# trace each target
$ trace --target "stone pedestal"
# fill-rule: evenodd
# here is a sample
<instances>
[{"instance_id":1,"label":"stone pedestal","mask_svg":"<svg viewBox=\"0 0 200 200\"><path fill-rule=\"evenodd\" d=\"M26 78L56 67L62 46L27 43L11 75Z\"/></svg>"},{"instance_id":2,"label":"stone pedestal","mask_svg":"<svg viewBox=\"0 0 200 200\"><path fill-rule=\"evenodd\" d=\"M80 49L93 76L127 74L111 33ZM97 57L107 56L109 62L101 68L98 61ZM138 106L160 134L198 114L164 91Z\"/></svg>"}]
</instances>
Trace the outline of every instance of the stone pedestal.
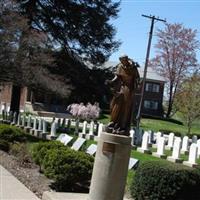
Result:
<instances>
[{"instance_id":1,"label":"stone pedestal","mask_svg":"<svg viewBox=\"0 0 200 200\"><path fill-rule=\"evenodd\" d=\"M129 161L131 149L131 137L124 136L105 133L102 133L98 141L98 144L93 171L92 178L88 200L123 200L124 192L126 181Z\"/></svg>"}]
</instances>

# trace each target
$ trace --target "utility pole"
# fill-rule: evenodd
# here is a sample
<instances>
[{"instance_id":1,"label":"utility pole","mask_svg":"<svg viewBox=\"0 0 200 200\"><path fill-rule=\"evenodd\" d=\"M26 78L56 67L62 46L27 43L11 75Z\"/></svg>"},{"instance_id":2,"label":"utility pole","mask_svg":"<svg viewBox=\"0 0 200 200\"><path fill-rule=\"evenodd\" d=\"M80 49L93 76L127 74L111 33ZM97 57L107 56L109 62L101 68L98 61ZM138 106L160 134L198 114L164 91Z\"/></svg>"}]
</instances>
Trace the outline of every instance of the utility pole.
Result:
<instances>
[{"instance_id":1,"label":"utility pole","mask_svg":"<svg viewBox=\"0 0 200 200\"><path fill-rule=\"evenodd\" d=\"M151 19L151 25L149 34L149 38L148 43L146 57L144 71L142 84L141 93L140 101L138 111L136 118L137 120L137 124L136 128L139 130L140 121L141 117L141 111L143 103L144 91L146 78L147 72L147 67L148 67L150 51L152 38L153 34L153 31L155 20L159 21L166 22L166 20L161 19L157 17L153 16L141 15L144 17Z\"/></svg>"}]
</instances>

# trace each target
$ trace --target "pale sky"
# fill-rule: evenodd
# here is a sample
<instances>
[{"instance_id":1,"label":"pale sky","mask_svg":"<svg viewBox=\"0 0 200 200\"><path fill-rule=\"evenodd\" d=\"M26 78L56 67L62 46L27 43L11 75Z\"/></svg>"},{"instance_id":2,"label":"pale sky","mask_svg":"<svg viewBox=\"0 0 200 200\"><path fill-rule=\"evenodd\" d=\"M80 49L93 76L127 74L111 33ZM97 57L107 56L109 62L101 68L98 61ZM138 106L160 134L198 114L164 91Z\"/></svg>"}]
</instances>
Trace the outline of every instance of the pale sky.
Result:
<instances>
[{"instance_id":1,"label":"pale sky","mask_svg":"<svg viewBox=\"0 0 200 200\"><path fill-rule=\"evenodd\" d=\"M182 23L185 28L190 28L198 30L197 37L200 41L200 0L192 0L188 1L184 0L167 0L169 1L163 0L121 0L121 9L119 13L119 17L112 22L117 29L116 38L122 42L122 44L117 52L113 53L109 60L112 61L118 61L118 57L122 54L126 54L135 61L137 61L140 65L144 65L146 54L146 52L151 21L150 19L142 17L141 14L149 15L153 15L162 19L166 19L168 23ZM156 36L154 35L152 42L150 57L154 57L154 45L156 41ZM154 30L155 34L157 28L164 28L164 23L159 21L155 23ZM200 63L200 53L198 50L197 55L198 60Z\"/></svg>"}]
</instances>

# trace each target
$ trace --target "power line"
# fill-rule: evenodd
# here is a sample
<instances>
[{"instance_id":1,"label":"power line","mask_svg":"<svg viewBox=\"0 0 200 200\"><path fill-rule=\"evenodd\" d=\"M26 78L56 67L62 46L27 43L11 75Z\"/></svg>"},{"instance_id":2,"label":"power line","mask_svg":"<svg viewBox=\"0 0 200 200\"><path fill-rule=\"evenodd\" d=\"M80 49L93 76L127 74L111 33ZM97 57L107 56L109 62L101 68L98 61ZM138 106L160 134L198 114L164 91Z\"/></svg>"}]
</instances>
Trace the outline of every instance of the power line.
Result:
<instances>
[{"instance_id":1,"label":"power line","mask_svg":"<svg viewBox=\"0 0 200 200\"><path fill-rule=\"evenodd\" d=\"M149 34L149 38L148 43L146 57L144 71L142 84L141 93L140 101L137 115L136 117L137 121L137 128L139 131L139 127L141 115L141 110L143 102L144 90L146 78L147 72L147 67L148 67L150 51L152 38L153 34L153 30L155 21L167 22L165 21L167 20L161 19L159 17L144 15L141 16L147 18L151 19L151 25Z\"/></svg>"}]
</instances>

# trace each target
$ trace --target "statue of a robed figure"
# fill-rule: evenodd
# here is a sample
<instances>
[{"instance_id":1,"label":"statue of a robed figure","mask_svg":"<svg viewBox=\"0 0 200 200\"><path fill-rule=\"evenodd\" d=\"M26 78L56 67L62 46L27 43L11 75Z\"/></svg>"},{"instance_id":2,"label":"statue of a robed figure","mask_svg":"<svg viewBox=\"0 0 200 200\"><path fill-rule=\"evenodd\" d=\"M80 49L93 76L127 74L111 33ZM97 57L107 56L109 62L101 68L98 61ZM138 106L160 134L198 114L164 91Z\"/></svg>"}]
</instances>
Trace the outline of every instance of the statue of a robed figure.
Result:
<instances>
[{"instance_id":1,"label":"statue of a robed figure","mask_svg":"<svg viewBox=\"0 0 200 200\"><path fill-rule=\"evenodd\" d=\"M134 62L133 60L129 59L127 55L124 55L119 58L120 62L117 66L117 70L113 79L106 82L110 84L114 94L113 93L113 98L110 105L111 113L111 118L110 122L106 128L106 131L109 133L129 136L129 132L132 118L134 101L135 101L135 93L140 81L140 78L139 73L137 68L139 67L138 63Z\"/></svg>"}]
</instances>

